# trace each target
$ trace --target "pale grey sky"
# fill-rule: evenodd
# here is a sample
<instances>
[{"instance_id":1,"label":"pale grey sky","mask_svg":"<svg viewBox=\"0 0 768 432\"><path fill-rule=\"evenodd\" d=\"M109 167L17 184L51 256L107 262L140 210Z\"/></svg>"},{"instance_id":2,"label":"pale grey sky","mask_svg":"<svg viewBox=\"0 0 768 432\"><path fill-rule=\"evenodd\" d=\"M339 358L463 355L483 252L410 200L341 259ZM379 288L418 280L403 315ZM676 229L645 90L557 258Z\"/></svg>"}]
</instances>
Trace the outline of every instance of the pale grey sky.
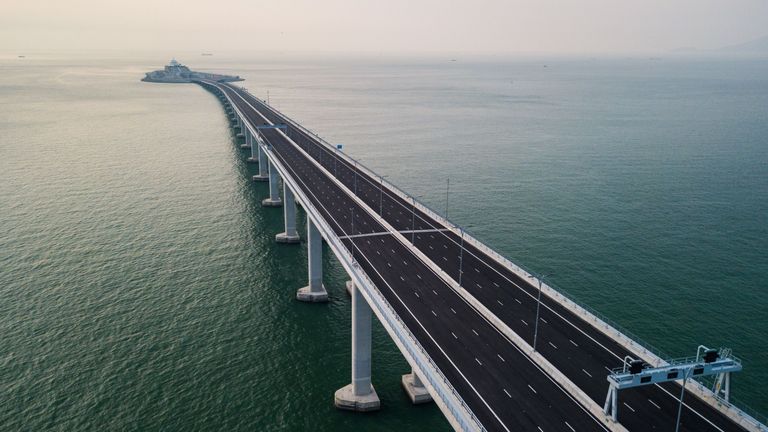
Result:
<instances>
[{"instance_id":1,"label":"pale grey sky","mask_svg":"<svg viewBox=\"0 0 768 432\"><path fill-rule=\"evenodd\" d=\"M384 1L314 0L226 0L222 1L174 0L0 0L0 50L107 49L141 49L209 51L226 50L314 51L388 53L446 52L483 53L545 52L568 53L630 52L662 52L680 47L712 48L741 42L768 35L768 0L390 0Z\"/></svg>"}]
</instances>

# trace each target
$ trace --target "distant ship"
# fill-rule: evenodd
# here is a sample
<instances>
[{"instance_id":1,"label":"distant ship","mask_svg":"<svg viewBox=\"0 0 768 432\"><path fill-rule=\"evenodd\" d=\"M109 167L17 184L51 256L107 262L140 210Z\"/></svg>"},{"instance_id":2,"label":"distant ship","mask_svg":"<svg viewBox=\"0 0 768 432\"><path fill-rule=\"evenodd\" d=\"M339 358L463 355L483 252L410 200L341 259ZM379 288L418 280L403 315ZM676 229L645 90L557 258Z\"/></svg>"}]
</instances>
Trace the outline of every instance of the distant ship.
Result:
<instances>
[{"instance_id":1,"label":"distant ship","mask_svg":"<svg viewBox=\"0 0 768 432\"><path fill-rule=\"evenodd\" d=\"M234 76L192 71L186 66L180 63L175 58L162 70L158 70L146 73L146 76L141 80L147 82L176 83L187 83L197 79L204 79L222 82L244 81L238 76Z\"/></svg>"},{"instance_id":2,"label":"distant ship","mask_svg":"<svg viewBox=\"0 0 768 432\"><path fill-rule=\"evenodd\" d=\"M205 56L211 56L214 54L210 53L203 53L200 55Z\"/></svg>"}]
</instances>

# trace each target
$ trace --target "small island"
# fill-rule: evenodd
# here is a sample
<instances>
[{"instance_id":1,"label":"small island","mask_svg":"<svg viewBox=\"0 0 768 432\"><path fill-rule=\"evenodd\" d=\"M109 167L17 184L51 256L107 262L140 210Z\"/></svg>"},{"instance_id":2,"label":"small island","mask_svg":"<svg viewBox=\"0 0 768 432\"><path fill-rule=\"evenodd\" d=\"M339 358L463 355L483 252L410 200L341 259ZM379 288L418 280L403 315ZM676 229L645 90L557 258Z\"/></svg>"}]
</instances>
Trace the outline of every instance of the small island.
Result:
<instances>
[{"instance_id":1,"label":"small island","mask_svg":"<svg viewBox=\"0 0 768 432\"><path fill-rule=\"evenodd\" d=\"M203 79L221 82L227 82L244 81L238 76L233 76L202 72L191 71L188 67L180 63L174 57L166 67L162 70L158 70L146 73L146 76L141 80L147 82L174 83L188 83L198 79Z\"/></svg>"}]
</instances>

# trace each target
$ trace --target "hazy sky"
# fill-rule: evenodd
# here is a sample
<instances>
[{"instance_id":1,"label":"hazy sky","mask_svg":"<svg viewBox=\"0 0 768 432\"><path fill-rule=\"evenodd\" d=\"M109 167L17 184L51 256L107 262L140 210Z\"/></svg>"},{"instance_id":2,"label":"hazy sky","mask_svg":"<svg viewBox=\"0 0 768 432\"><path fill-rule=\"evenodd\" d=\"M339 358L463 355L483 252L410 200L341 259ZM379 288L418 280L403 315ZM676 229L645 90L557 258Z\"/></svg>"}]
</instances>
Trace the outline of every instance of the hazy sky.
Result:
<instances>
[{"instance_id":1,"label":"hazy sky","mask_svg":"<svg viewBox=\"0 0 768 432\"><path fill-rule=\"evenodd\" d=\"M741 42L768 35L768 0L459 0L390 0L386 1L308 0L219 0L0 0L0 50L64 49L138 49L214 51L221 50L321 51L354 52L467 52L490 53L521 52L561 52L568 53L662 51L683 47L707 49Z\"/></svg>"}]
</instances>

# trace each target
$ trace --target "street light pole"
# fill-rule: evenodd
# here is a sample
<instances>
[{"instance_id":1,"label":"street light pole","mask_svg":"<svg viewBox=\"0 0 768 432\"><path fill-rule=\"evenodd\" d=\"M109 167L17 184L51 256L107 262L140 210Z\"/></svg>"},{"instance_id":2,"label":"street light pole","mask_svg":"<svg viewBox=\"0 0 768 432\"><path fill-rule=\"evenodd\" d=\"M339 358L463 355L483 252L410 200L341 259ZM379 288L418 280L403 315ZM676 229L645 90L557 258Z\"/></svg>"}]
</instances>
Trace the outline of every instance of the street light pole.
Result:
<instances>
[{"instance_id":1,"label":"street light pole","mask_svg":"<svg viewBox=\"0 0 768 432\"><path fill-rule=\"evenodd\" d=\"M464 230L460 227L459 226L461 234L460 252L459 259L460 263L459 272L459 283L460 287L462 286L463 264L463 249Z\"/></svg>"},{"instance_id":2,"label":"street light pole","mask_svg":"<svg viewBox=\"0 0 768 432\"><path fill-rule=\"evenodd\" d=\"M677 415L675 432L679 432L679 429L681 416L683 404L683 400L685 392L685 386L687 381L688 375L688 371L686 370L684 374L679 403L678 411Z\"/></svg>"},{"instance_id":3,"label":"street light pole","mask_svg":"<svg viewBox=\"0 0 768 432\"><path fill-rule=\"evenodd\" d=\"M446 199L445 210L445 214L446 220L448 217L448 212L449 194L450 180L451 179L447 178L446 187Z\"/></svg>"},{"instance_id":4,"label":"street light pole","mask_svg":"<svg viewBox=\"0 0 768 432\"><path fill-rule=\"evenodd\" d=\"M383 217L383 178L386 176L380 175L380 216Z\"/></svg>"},{"instance_id":5,"label":"street light pole","mask_svg":"<svg viewBox=\"0 0 768 432\"><path fill-rule=\"evenodd\" d=\"M539 288L538 292L537 301L536 317L535 328L533 344L533 350L536 351L539 320L541 300L542 284L542 280L546 275L540 275L538 279L539 284Z\"/></svg>"}]
</instances>

